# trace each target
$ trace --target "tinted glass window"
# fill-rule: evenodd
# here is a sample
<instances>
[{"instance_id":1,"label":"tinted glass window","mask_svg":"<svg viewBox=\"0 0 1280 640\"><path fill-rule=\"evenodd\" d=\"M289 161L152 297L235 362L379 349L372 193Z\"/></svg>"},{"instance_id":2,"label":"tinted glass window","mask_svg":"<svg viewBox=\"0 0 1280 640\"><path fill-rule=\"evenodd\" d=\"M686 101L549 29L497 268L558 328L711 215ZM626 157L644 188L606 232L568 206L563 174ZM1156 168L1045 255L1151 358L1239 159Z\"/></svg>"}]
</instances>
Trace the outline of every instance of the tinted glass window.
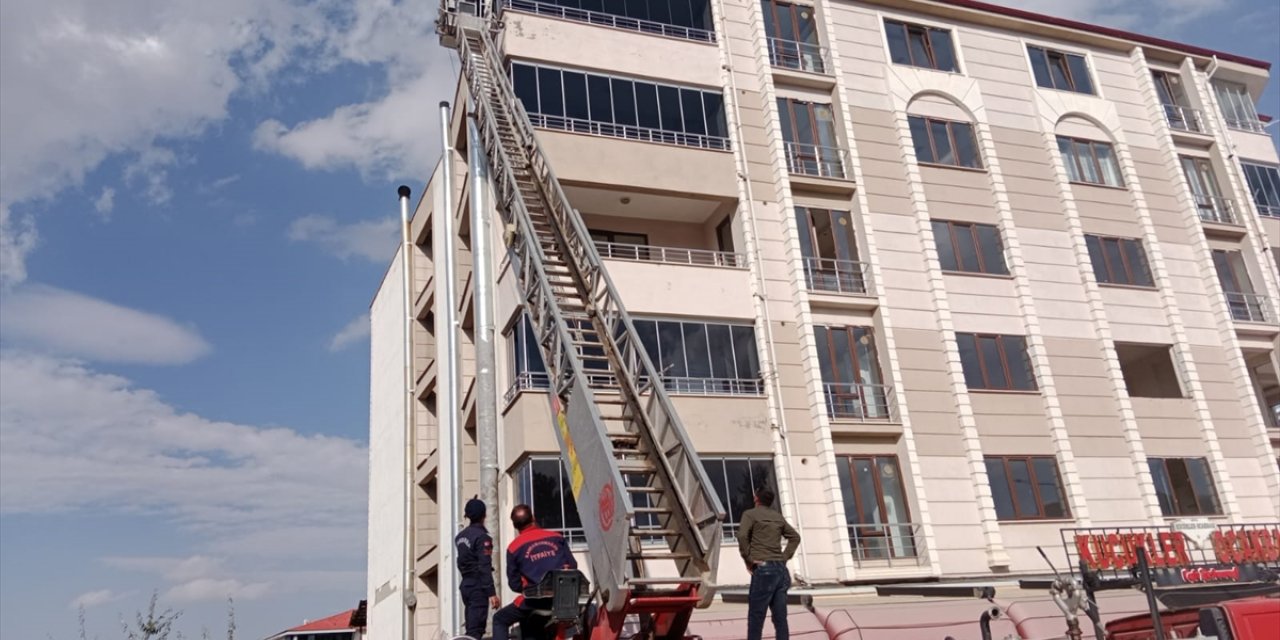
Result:
<instances>
[{"instance_id":1,"label":"tinted glass window","mask_svg":"<svg viewBox=\"0 0 1280 640\"><path fill-rule=\"evenodd\" d=\"M553 116L563 116L563 94L561 80L561 74L559 70L538 67L539 96L539 112L544 115Z\"/></svg>"},{"instance_id":2,"label":"tinted glass window","mask_svg":"<svg viewBox=\"0 0 1280 640\"><path fill-rule=\"evenodd\" d=\"M642 127L657 129L662 126L659 114L657 86L651 84L636 82L635 87L638 125Z\"/></svg>"},{"instance_id":3,"label":"tinted glass window","mask_svg":"<svg viewBox=\"0 0 1280 640\"><path fill-rule=\"evenodd\" d=\"M562 78L565 101L565 115L571 118L588 119L590 115L587 100L586 76L580 73L572 72L564 72Z\"/></svg>"},{"instance_id":4,"label":"tinted glass window","mask_svg":"<svg viewBox=\"0 0 1280 640\"><path fill-rule=\"evenodd\" d=\"M592 75L588 77L588 94L590 109L590 119L594 121L608 123L614 122L610 79L605 77Z\"/></svg>"},{"instance_id":5,"label":"tinted glass window","mask_svg":"<svg viewBox=\"0 0 1280 640\"><path fill-rule=\"evenodd\" d=\"M513 64L512 68L513 82L515 92L520 99L526 111L534 113L538 112L539 106L537 84L537 69L528 65Z\"/></svg>"},{"instance_id":6,"label":"tinted glass window","mask_svg":"<svg viewBox=\"0 0 1280 640\"><path fill-rule=\"evenodd\" d=\"M703 92L695 90L680 89L680 99L684 123L684 129L687 133L706 134L705 116L702 101Z\"/></svg>"},{"instance_id":7,"label":"tinted glass window","mask_svg":"<svg viewBox=\"0 0 1280 640\"><path fill-rule=\"evenodd\" d=\"M637 125L636 101L633 82L615 78L610 80L613 97L614 121L624 125Z\"/></svg>"}]
</instances>

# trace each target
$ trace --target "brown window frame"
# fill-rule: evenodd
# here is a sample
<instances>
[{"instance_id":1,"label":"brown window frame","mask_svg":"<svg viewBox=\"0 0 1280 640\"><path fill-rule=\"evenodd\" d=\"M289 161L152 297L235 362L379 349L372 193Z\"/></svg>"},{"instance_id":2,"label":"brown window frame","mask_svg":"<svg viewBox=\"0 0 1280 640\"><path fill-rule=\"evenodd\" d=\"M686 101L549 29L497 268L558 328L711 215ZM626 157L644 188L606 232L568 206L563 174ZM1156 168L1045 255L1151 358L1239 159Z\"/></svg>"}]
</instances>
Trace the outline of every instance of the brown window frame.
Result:
<instances>
[{"instance_id":1,"label":"brown window frame","mask_svg":"<svg viewBox=\"0 0 1280 640\"><path fill-rule=\"evenodd\" d=\"M991 275L1006 276L1010 275L1007 260L1003 260L1004 256L1003 240L998 227L990 224L934 219L931 224L946 224L948 231L948 240L952 247L952 251L956 261L957 269L948 269L943 266L943 271L949 273L977 273ZM998 251L1002 258L1001 271L990 270L986 264L978 231L979 227L993 229L1000 244ZM977 269L966 269L962 262L960 248L957 238L958 228L965 230L970 234L974 244L976 256L978 262ZM935 242L939 241L935 232Z\"/></svg>"},{"instance_id":2,"label":"brown window frame","mask_svg":"<svg viewBox=\"0 0 1280 640\"><path fill-rule=\"evenodd\" d=\"M1145 248L1140 239L1114 236L1105 236L1094 234L1085 234L1086 246L1091 238L1097 241L1103 264L1099 265L1093 262L1091 254L1091 264L1097 272L1099 266L1106 276L1108 281L1098 280L1098 284L1104 286L1124 286L1148 288L1155 288L1154 275L1151 271L1150 262L1145 252ZM1136 246L1137 253L1143 258L1146 275L1151 281L1146 283L1139 281L1138 274L1131 263L1126 246ZM1118 272L1112 263L1107 251L1107 243L1114 243L1120 256L1121 264Z\"/></svg>"},{"instance_id":3,"label":"brown window frame","mask_svg":"<svg viewBox=\"0 0 1280 640\"><path fill-rule=\"evenodd\" d=\"M1161 505L1162 514L1166 517L1190 517L1219 516L1224 514L1222 501L1211 466L1205 457L1195 456L1173 456L1171 457L1148 457L1148 464L1157 461L1163 468L1164 476L1170 485L1171 498L1176 496L1168 466L1170 460L1179 460L1188 470L1188 480L1191 481L1189 468L1186 464L1186 460L1199 460L1203 465L1206 475L1205 479L1213 492L1214 504L1212 510L1205 510L1192 482L1191 494L1196 504L1196 512L1186 512L1181 510L1176 499L1171 500L1172 513L1164 513L1163 505Z\"/></svg>"},{"instance_id":4,"label":"brown window frame","mask_svg":"<svg viewBox=\"0 0 1280 640\"><path fill-rule=\"evenodd\" d=\"M985 170L983 159L977 134L973 123L948 119L917 115L909 115L908 119L916 118L924 122L924 128L931 152L932 159L928 161L917 159L920 164L978 170ZM955 124L968 126L974 153L974 162L973 166L964 163L960 156L960 148L956 143ZM940 160L932 125L936 123L944 125L947 133L948 142L956 162L944 162Z\"/></svg>"},{"instance_id":5,"label":"brown window frame","mask_svg":"<svg viewBox=\"0 0 1280 640\"><path fill-rule=\"evenodd\" d=\"M1076 167L1076 173L1081 179L1070 179L1071 183L1117 188L1127 188L1115 146L1107 142L1069 136L1057 135L1057 140L1067 140L1071 142L1073 151L1070 157L1063 157L1063 162L1072 161ZM1119 184L1111 184L1106 181L1107 172L1103 170L1103 166L1096 151L1096 146L1103 146L1111 149L1111 157L1115 162L1116 176L1119 181ZM1081 155L1076 146L1081 144L1087 146L1094 170L1100 181L1096 182L1084 180L1086 173L1079 161Z\"/></svg>"},{"instance_id":6,"label":"brown window frame","mask_svg":"<svg viewBox=\"0 0 1280 640\"><path fill-rule=\"evenodd\" d=\"M1057 460L1055 456L1017 455L984 455L984 463L997 460L1002 463L1005 473L1005 488L1009 493L1010 502L1013 506L1013 517L998 519L1002 521L1068 520L1073 518L1066 489ZM1053 463L1056 484L1063 507L1063 516L1050 516L1045 514L1044 502L1040 492L1040 483L1035 470L1034 460L1048 460ZM1010 461L1022 461L1026 464L1031 484L1031 488L1035 501L1035 510L1038 515L1021 517L1017 493L1013 485L1013 475ZM993 492L997 489L989 477L988 482Z\"/></svg>"},{"instance_id":7,"label":"brown window frame","mask_svg":"<svg viewBox=\"0 0 1280 640\"><path fill-rule=\"evenodd\" d=\"M837 456L837 463L845 465L849 473L850 483L849 489L858 514L845 514L846 528L858 528L863 538L883 538L892 539L893 535L885 527L892 525L911 524L911 507L902 475L902 466L897 455L850 454ZM862 497L859 491L855 462L860 460L869 462L874 471L872 481L876 499L876 510L883 521L877 531L877 525L851 521L854 515L860 516L862 512ZM878 461L891 459L897 472L895 477L898 491L902 497L905 519L898 522L889 522L883 485L880 475ZM907 536L911 543L911 555L900 556L895 553L892 546L886 545L888 557L915 557L920 551L913 532ZM865 531L873 531L869 536ZM852 539L849 544L855 545Z\"/></svg>"},{"instance_id":8,"label":"brown window frame","mask_svg":"<svg viewBox=\"0 0 1280 640\"><path fill-rule=\"evenodd\" d=\"M1001 334L966 332L956 332L957 342L961 336L973 336L978 370L984 385L980 387L967 387L972 391L998 391L1028 393L1039 391L1038 382L1035 376L1034 366L1030 362L1025 336ZM1023 348L1021 356L1026 360L1028 376L1031 386L1025 389L1014 386L1014 378L1010 364L1008 350L1005 345L1005 338L1021 338ZM981 339L995 339L997 352L1006 382L1006 387L998 387L993 385L982 352ZM964 364L962 356L961 364L963 369Z\"/></svg>"}]
</instances>

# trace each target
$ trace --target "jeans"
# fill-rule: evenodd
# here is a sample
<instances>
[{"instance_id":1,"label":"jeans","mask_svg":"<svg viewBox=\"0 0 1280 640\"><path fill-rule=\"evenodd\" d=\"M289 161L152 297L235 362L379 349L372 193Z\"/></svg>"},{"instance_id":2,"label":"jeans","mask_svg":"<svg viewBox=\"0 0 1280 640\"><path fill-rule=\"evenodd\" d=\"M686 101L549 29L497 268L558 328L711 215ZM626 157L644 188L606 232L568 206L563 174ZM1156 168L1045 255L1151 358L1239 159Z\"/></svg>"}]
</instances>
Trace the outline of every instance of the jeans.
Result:
<instances>
[{"instance_id":1,"label":"jeans","mask_svg":"<svg viewBox=\"0 0 1280 640\"><path fill-rule=\"evenodd\" d=\"M789 628L787 618L787 595L791 582L790 574L784 562L766 562L758 565L752 574L748 597L748 615L747 640L761 640L766 611L770 613L777 640L789 640Z\"/></svg>"}]
</instances>

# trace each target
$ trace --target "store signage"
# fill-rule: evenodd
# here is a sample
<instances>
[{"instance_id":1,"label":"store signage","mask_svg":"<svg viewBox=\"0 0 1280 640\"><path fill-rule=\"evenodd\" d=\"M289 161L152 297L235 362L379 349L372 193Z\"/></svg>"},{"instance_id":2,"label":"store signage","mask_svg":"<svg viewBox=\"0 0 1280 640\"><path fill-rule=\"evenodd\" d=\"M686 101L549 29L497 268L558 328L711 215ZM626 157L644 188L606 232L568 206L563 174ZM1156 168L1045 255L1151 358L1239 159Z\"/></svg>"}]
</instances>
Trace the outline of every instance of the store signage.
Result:
<instances>
[{"instance_id":1,"label":"store signage","mask_svg":"<svg viewBox=\"0 0 1280 640\"><path fill-rule=\"evenodd\" d=\"M1149 527L1128 530L1078 529L1073 531L1074 552L1089 571L1116 571L1129 569L1137 565L1137 549L1146 549L1150 566L1154 569L1194 568L1204 565L1274 564L1280 561L1280 527L1271 525L1233 528L1214 527L1209 531L1195 523L1164 529ZM1205 578L1196 581L1214 580L1219 578Z\"/></svg>"}]
</instances>

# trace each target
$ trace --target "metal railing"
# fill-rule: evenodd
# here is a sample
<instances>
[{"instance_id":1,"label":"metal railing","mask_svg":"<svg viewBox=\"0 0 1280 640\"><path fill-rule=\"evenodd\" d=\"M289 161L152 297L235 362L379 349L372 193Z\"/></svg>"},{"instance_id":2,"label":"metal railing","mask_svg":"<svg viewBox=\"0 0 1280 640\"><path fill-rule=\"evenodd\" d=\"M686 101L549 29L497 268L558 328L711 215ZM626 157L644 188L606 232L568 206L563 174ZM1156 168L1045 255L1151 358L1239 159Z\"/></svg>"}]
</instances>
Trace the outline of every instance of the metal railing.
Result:
<instances>
[{"instance_id":1,"label":"metal railing","mask_svg":"<svg viewBox=\"0 0 1280 640\"><path fill-rule=\"evenodd\" d=\"M824 383L824 394L828 418L840 420L878 421L891 421L892 416L888 400L891 390L889 386L881 384L847 383Z\"/></svg>"},{"instance_id":2,"label":"metal railing","mask_svg":"<svg viewBox=\"0 0 1280 640\"><path fill-rule=\"evenodd\" d=\"M729 140L725 138L700 134L678 133L636 126L592 121L583 119L530 113L528 116L533 126L538 127L599 136L723 151L729 150Z\"/></svg>"},{"instance_id":3,"label":"metal railing","mask_svg":"<svg viewBox=\"0 0 1280 640\"><path fill-rule=\"evenodd\" d=\"M1224 120L1229 128L1239 130L1257 133L1265 133L1264 123L1256 117L1240 117L1224 114Z\"/></svg>"},{"instance_id":4,"label":"metal railing","mask_svg":"<svg viewBox=\"0 0 1280 640\"><path fill-rule=\"evenodd\" d=\"M1199 217L1202 221L1233 225L1239 225L1240 223L1235 213L1234 203L1231 199L1215 196L1200 195L1196 194L1195 199Z\"/></svg>"},{"instance_id":5,"label":"metal railing","mask_svg":"<svg viewBox=\"0 0 1280 640\"><path fill-rule=\"evenodd\" d=\"M1258 212L1260 216L1275 218L1280 218L1280 205L1268 204L1264 204L1255 202Z\"/></svg>"},{"instance_id":6,"label":"metal railing","mask_svg":"<svg viewBox=\"0 0 1280 640\"><path fill-rule=\"evenodd\" d=\"M709 396L736 395L755 396L764 394L764 382L760 379L681 377L664 377L663 387L672 394ZM550 382L547 372L523 372L516 375L504 395L504 403L509 404L523 391L547 391L550 387ZM584 373L591 389L602 390L617 389L617 382L607 373L593 373L589 367ZM640 385L647 386L647 378L641 378Z\"/></svg>"},{"instance_id":7,"label":"metal railing","mask_svg":"<svg viewBox=\"0 0 1280 640\"><path fill-rule=\"evenodd\" d=\"M1265 323L1271 321L1270 302L1268 296L1252 293L1226 292L1225 296L1233 319L1240 321Z\"/></svg>"},{"instance_id":8,"label":"metal railing","mask_svg":"<svg viewBox=\"0 0 1280 640\"><path fill-rule=\"evenodd\" d=\"M875 566L886 566L891 567L909 561L910 565L918 566L923 563L924 557L920 543L922 526L918 523L901 523L869 524L847 523L850 543L856 566L861 567L865 564Z\"/></svg>"},{"instance_id":9,"label":"metal railing","mask_svg":"<svg viewBox=\"0 0 1280 640\"><path fill-rule=\"evenodd\" d=\"M531 0L505 0L504 4L508 8L535 14L642 33L701 42L716 43L716 33L712 31L681 26L559 5Z\"/></svg>"},{"instance_id":10,"label":"metal railing","mask_svg":"<svg viewBox=\"0 0 1280 640\"><path fill-rule=\"evenodd\" d=\"M678 248L595 241L596 249L602 258L683 265L738 268L745 266L745 255L740 253L695 249Z\"/></svg>"},{"instance_id":11,"label":"metal railing","mask_svg":"<svg viewBox=\"0 0 1280 640\"><path fill-rule=\"evenodd\" d=\"M868 295L869 264L864 262L813 257L804 257L806 285L809 290L852 295Z\"/></svg>"},{"instance_id":12,"label":"metal railing","mask_svg":"<svg viewBox=\"0 0 1280 640\"><path fill-rule=\"evenodd\" d=\"M1197 133L1204 133L1205 130L1200 112L1196 109L1180 105L1164 104L1163 108L1170 128Z\"/></svg>"},{"instance_id":13,"label":"metal railing","mask_svg":"<svg viewBox=\"0 0 1280 640\"><path fill-rule=\"evenodd\" d=\"M769 37L768 46L770 61L773 66L792 69L820 74L827 74L829 66L827 49L819 45L778 38Z\"/></svg>"},{"instance_id":14,"label":"metal railing","mask_svg":"<svg viewBox=\"0 0 1280 640\"><path fill-rule=\"evenodd\" d=\"M847 175L847 152L840 148L788 141L785 145L788 169L790 173L827 178L846 179Z\"/></svg>"}]
</instances>

